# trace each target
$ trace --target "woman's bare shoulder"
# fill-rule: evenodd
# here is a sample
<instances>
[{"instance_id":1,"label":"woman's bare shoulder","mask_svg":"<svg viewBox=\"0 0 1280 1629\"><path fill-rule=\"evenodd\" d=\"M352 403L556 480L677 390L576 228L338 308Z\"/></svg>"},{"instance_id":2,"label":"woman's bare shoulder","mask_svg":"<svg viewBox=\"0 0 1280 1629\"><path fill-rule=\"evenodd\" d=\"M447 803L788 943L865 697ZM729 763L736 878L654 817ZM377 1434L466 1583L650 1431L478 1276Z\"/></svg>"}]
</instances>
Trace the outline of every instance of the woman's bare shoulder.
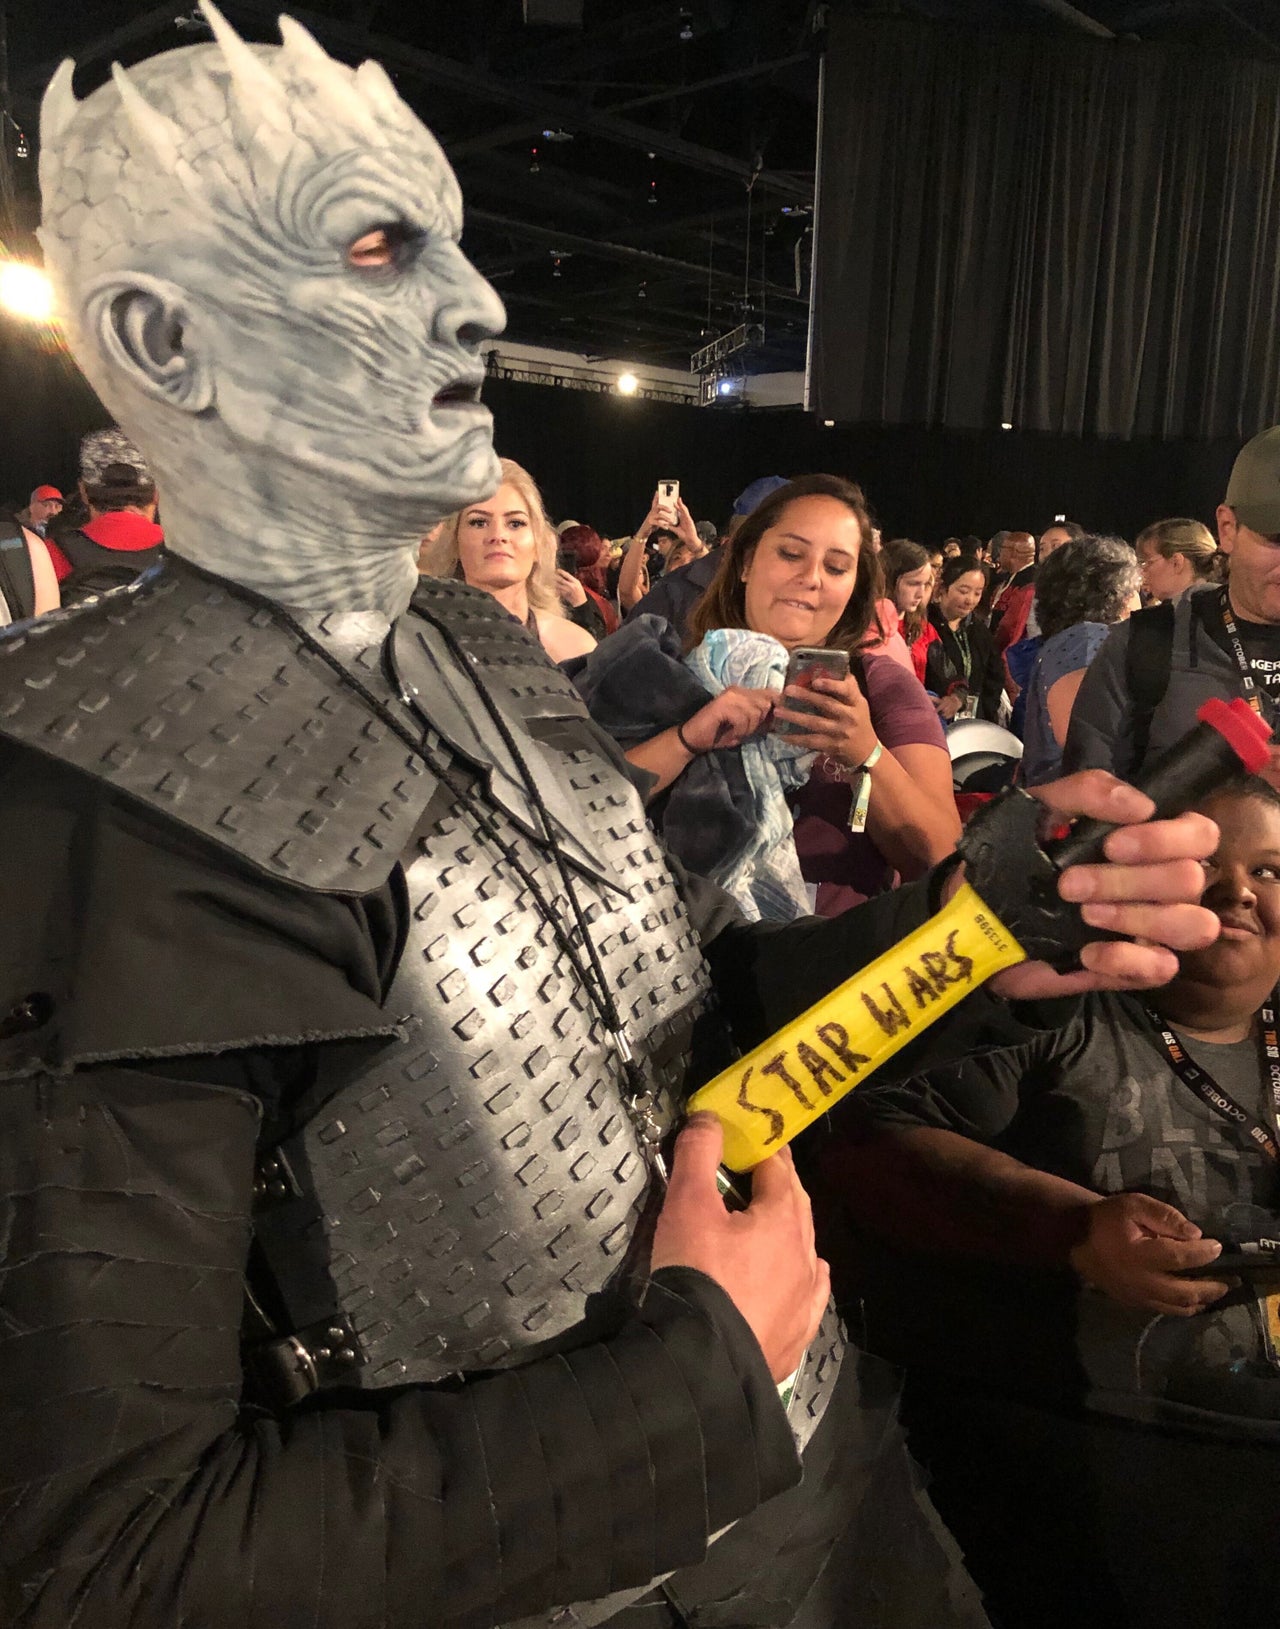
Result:
<instances>
[{"instance_id":1,"label":"woman's bare shoulder","mask_svg":"<svg viewBox=\"0 0 1280 1629\"><path fill-rule=\"evenodd\" d=\"M535 617L539 638L549 658L554 662L561 662L576 656L585 655L596 648L597 642L592 635L568 619L549 612L535 611Z\"/></svg>"}]
</instances>

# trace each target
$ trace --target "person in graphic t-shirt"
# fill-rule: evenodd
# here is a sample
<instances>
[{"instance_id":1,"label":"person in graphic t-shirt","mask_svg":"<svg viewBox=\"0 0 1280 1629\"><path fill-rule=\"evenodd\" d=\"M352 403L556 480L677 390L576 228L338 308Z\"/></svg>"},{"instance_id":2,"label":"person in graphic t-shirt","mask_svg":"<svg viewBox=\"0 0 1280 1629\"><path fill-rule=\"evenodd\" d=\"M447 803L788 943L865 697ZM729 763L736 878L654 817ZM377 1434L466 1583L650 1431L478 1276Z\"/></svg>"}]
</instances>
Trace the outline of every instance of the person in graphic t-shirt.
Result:
<instances>
[{"instance_id":1,"label":"person in graphic t-shirt","mask_svg":"<svg viewBox=\"0 0 1280 1629\"><path fill-rule=\"evenodd\" d=\"M90 519L77 530L65 530L48 546L60 584L63 605L71 605L133 581L159 559L164 540L162 528L156 523L157 495L155 481L140 451L117 426L86 434L81 443L79 489Z\"/></svg>"},{"instance_id":2,"label":"person in graphic t-shirt","mask_svg":"<svg viewBox=\"0 0 1280 1629\"><path fill-rule=\"evenodd\" d=\"M1101 767L1127 779L1192 726L1199 706L1210 697L1246 697L1273 726L1280 720L1280 429L1277 425L1250 440L1236 457L1224 502L1216 509L1220 548L1229 558L1229 582L1224 589L1211 584L1184 593L1173 608L1144 612L1115 628L1093 662L1077 697L1063 754L1063 773ZM1148 720L1134 694L1126 659L1130 640L1146 618L1172 616L1172 629L1159 648L1168 654L1159 677L1168 679ZM1273 746L1269 779L1280 787L1280 747Z\"/></svg>"},{"instance_id":3,"label":"person in graphic t-shirt","mask_svg":"<svg viewBox=\"0 0 1280 1629\"><path fill-rule=\"evenodd\" d=\"M832 1185L859 1232L857 1295L868 1349L906 1367L905 1415L912 1448L929 1468L933 1498L957 1537L996 1623L1069 1629L1275 1629L1280 1586L1280 1340L1264 1332L1280 1315L1280 1273L1236 1277L1215 1265L1221 1248L1280 1235L1280 1060L1269 1059L1280 958L1280 794L1257 778L1204 803L1221 832L1202 899L1223 924L1216 944L1182 957L1178 978L1147 998L1115 992L1085 996L1068 1023L1025 1045L966 1059L899 1086L869 1083L851 1096L827 1157Z\"/></svg>"}]
</instances>

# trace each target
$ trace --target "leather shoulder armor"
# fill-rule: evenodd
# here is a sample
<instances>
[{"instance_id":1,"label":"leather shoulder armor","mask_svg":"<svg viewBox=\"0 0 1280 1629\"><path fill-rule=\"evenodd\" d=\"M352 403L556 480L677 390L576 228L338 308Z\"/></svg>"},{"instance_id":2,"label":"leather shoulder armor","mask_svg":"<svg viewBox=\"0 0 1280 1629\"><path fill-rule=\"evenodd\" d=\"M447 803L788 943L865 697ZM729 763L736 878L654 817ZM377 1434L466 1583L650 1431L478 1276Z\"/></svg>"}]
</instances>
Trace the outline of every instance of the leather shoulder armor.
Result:
<instances>
[{"instance_id":1,"label":"leather shoulder armor","mask_svg":"<svg viewBox=\"0 0 1280 1629\"><path fill-rule=\"evenodd\" d=\"M331 892L364 893L382 884L402 853L435 782L414 752L270 604L170 556L138 581L80 607L47 616L0 639L0 735L80 771L289 884Z\"/></svg>"}]
</instances>

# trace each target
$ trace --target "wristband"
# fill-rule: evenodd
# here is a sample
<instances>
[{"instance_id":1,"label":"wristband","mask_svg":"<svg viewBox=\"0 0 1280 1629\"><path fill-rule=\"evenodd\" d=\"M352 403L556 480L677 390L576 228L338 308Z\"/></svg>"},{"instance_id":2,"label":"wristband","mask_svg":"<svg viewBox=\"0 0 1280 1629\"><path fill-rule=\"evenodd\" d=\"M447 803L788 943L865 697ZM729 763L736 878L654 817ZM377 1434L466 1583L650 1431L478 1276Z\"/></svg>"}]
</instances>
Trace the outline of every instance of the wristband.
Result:
<instances>
[{"instance_id":1,"label":"wristband","mask_svg":"<svg viewBox=\"0 0 1280 1629\"><path fill-rule=\"evenodd\" d=\"M683 722L675 725L675 732L682 748L693 757L704 755L705 749L697 749L689 743L683 734Z\"/></svg>"},{"instance_id":2,"label":"wristband","mask_svg":"<svg viewBox=\"0 0 1280 1629\"><path fill-rule=\"evenodd\" d=\"M855 766L850 766L830 757L824 759L824 768L837 779L854 782L872 770L882 758L885 750L879 740L863 763Z\"/></svg>"}]
</instances>

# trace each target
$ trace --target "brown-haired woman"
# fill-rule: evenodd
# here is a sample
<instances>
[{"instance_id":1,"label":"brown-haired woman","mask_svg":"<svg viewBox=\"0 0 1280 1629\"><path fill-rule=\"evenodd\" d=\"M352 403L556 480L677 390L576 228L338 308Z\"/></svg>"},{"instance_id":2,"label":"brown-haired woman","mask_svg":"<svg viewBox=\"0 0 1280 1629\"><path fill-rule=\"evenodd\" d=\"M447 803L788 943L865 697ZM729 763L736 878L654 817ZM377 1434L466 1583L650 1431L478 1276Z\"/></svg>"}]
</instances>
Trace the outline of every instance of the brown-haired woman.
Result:
<instances>
[{"instance_id":1,"label":"brown-haired woman","mask_svg":"<svg viewBox=\"0 0 1280 1629\"><path fill-rule=\"evenodd\" d=\"M901 635L909 649L923 634L927 616L927 607L932 594L935 575L930 552L913 540L902 538L892 540L884 546L879 557L887 596L894 604L899 615Z\"/></svg>"},{"instance_id":2,"label":"brown-haired woman","mask_svg":"<svg viewBox=\"0 0 1280 1629\"><path fill-rule=\"evenodd\" d=\"M659 787L670 785L698 753L739 745L775 717L792 726L791 742L820 754L808 782L792 798L797 852L818 913L832 916L894 883L894 875L916 877L951 851L960 831L944 737L923 689L899 664L883 656L858 654L881 590L879 566L869 546L870 525L861 489L836 475L813 475L794 479L765 500L724 545L718 574L690 617L692 645L716 629L744 629L770 636L788 649L815 647L843 650L851 657L851 674L844 680L818 676L810 690L724 692L690 719L628 750L629 759L657 775ZM871 776L864 831L849 829L863 774ZM815 712L794 712L789 704L803 697Z\"/></svg>"}]
</instances>

